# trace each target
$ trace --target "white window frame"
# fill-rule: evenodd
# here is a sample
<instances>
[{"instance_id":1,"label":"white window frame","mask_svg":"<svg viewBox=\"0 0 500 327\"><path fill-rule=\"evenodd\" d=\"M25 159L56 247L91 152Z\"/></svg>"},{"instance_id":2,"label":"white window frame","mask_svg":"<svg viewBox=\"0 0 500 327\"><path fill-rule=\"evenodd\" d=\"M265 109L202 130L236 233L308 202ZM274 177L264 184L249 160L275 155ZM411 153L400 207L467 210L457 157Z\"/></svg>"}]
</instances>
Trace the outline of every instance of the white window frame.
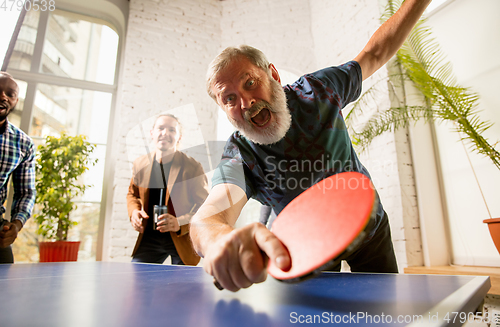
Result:
<instances>
[{"instance_id":1,"label":"white window frame","mask_svg":"<svg viewBox=\"0 0 500 327\"><path fill-rule=\"evenodd\" d=\"M113 85L39 73L42 59L44 42L48 26L50 11L40 11L37 33L30 71L26 71L8 68L7 71L16 79L22 80L28 83L24 105L22 112L20 128L28 134L30 133L36 92L39 83L75 88L86 90L110 93L112 97L108 127L108 135L106 144L98 144L106 146L106 150L104 174L107 178L103 182L102 194L100 204L100 213L97 237L96 260L100 261L106 258L108 232L105 227L110 219L112 207L112 190L114 171L114 160L111 147L114 133L113 129L116 111L117 98L124 50L124 44L129 1L125 0L118 0L113 3L93 0L80 1L76 0L58 0L56 4L56 9L76 14L106 22L108 26L115 30L119 38L114 80ZM12 200L10 198L8 202L10 204Z\"/></svg>"}]
</instances>

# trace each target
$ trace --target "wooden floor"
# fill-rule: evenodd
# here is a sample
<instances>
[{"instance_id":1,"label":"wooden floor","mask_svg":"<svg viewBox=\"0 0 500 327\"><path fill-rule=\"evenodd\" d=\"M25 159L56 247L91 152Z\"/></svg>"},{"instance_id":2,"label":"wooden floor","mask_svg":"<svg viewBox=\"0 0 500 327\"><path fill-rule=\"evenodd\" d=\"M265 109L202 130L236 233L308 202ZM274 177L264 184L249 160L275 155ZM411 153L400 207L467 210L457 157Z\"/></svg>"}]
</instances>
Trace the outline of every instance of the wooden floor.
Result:
<instances>
[{"instance_id":1,"label":"wooden floor","mask_svg":"<svg viewBox=\"0 0 500 327\"><path fill-rule=\"evenodd\" d=\"M485 276L490 276L491 288L487 294L500 295L500 268L496 267L488 267L466 266L435 266L433 267L408 267L404 269L404 274L428 274L451 275L462 275Z\"/></svg>"}]
</instances>

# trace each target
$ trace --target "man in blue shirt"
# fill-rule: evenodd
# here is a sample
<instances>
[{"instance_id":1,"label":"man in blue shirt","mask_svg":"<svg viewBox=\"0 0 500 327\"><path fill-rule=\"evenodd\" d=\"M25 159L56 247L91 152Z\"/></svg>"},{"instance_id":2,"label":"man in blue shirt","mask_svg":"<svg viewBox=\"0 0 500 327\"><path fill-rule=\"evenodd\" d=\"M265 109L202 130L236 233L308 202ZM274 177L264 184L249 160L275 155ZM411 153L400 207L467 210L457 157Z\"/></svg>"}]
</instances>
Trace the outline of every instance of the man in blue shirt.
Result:
<instances>
[{"instance_id":1,"label":"man in blue shirt","mask_svg":"<svg viewBox=\"0 0 500 327\"><path fill-rule=\"evenodd\" d=\"M11 176L14 188L14 194L11 213L11 220L7 221L3 220L3 227L0 231L0 263L13 263L14 261L11 245L15 240L19 232L31 215L35 200L36 193L35 188L35 169L34 165L35 153L34 145L30 137L9 122L7 118L17 104L19 89L17 84L9 74L4 72L0 72L0 204L0 214L2 218L6 210L4 203L7 197L8 181Z\"/></svg>"},{"instance_id":2,"label":"man in blue shirt","mask_svg":"<svg viewBox=\"0 0 500 327\"><path fill-rule=\"evenodd\" d=\"M252 197L264 204L272 206L277 214L299 194L324 178L345 171L357 171L369 176L368 172L359 161L350 141L340 110L359 96L362 82L387 62L398 50L431 0L407 0L393 17L383 24L375 33L360 54L352 61L337 67L330 67L303 76L293 84L281 88L279 73L260 51L251 47L227 48L212 61L207 74L207 91L225 112L229 120L238 129L228 140L220 165L214 174L212 189L206 201L192 219L191 236L195 249L204 259L204 270L216 278L222 287L234 291L266 280L266 255L279 269L288 270L290 265L290 258L286 250L276 237L261 224L255 223L236 230L233 226L247 200ZM392 244L387 216L380 204L378 209L375 228L358 250L347 259L353 272L398 272Z\"/></svg>"}]
</instances>

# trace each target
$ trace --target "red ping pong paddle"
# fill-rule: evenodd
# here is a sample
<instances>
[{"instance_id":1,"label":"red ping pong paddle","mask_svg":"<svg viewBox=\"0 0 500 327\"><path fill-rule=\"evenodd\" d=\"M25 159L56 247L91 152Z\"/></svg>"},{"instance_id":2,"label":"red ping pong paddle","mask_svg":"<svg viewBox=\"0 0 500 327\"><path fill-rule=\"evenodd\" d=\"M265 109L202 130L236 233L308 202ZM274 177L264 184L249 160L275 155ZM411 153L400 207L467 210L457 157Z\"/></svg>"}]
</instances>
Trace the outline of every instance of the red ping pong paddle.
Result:
<instances>
[{"instance_id":1,"label":"red ping pong paddle","mask_svg":"<svg viewBox=\"0 0 500 327\"><path fill-rule=\"evenodd\" d=\"M317 183L299 195L284 208L274 221L271 230L287 249L291 258L291 268L287 271L280 270L271 260L268 266L268 273L276 279L281 281L290 283L299 282L317 275L327 268L335 266L356 250L375 225L375 218L379 203L373 184L367 176L357 172L344 172L329 177ZM214 279L214 285L222 291L222 286Z\"/></svg>"},{"instance_id":2,"label":"red ping pong paddle","mask_svg":"<svg viewBox=\"0 0 500 327\"><path fill-rule=\"evenodd\" d=\"M324 270L337 264L358 248L361 243L373 228L378 207L378 201L375 190L369 178L359 172L345 172L334 175L319 182L302 193L288 204L274 221L271 230L288 250L291 258L291 269L284 272L269 261L268 273L278 280L291 283L301 281L314 276Z\"/></svg>"}]
</instances>

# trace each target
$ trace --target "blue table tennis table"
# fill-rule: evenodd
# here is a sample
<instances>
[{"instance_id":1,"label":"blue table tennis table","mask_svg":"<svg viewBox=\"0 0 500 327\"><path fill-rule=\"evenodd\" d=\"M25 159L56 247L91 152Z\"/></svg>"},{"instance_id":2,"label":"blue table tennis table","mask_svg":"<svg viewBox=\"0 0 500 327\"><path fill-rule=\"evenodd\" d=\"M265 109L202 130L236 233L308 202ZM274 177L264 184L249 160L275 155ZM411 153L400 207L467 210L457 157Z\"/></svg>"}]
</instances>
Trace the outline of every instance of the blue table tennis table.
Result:
<instances>
[{"instance_id":1,"label":"blue table tennis table","mask_svg":"<svg viewBox=\"0 0 500 327\"><path fill-rule=\"evenodd\" d=\"M1 298L0 327L50 326L55 327L101 326L105 327L194 326L220 327L229 326L306 326L339 325L365 326L460 326L465 321L462 317L471 312L468 319L472 319L476 308L480 305L490 287L490 277L343 273L327 272L298 284L286 284L270 277L263 283L232 293L226 290L220 291L215 288L210 277L199 267L102 262L70 262L65 263L11 264L0 265L0 294Z\"/></svg>"}]
</instances>

